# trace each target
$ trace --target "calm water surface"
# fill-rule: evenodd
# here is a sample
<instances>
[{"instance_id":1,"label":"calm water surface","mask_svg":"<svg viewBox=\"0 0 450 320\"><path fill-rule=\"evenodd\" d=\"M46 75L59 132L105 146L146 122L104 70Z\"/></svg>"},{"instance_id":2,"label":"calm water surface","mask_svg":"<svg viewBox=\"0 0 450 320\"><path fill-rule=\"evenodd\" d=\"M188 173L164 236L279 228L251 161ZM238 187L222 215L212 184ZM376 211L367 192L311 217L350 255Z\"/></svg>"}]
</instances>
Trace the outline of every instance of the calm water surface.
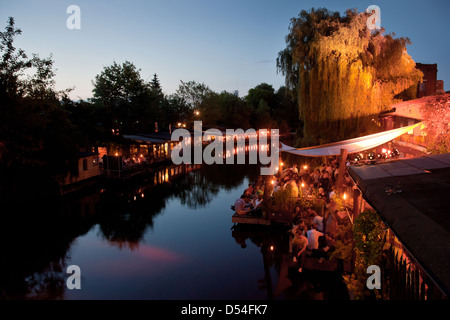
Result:
<instances>
[{"instance_id":1,"label":"calm water surface","mask_svg":"<svg viewBox=\"0 0 450 320\"><path fill-rule=\"evenodd\" d=\"M60 200L46 199L29 201L4 199L9 204L2 216L1 232L2 266L0 272L0 290L2 299L216 299L343 299L346 293L339 276L326 274L303 276L288 271L288 235L286 230L244 227L232 228L230 207L248 185L259 177L259 169L255 166L236 165L232 166L203 166L190 172L178 174L181 170L174 167L162 168L154 174L128 184L114 187L102 185L87 193ZM65 284L69 275L65 272L70 264L81 268L81 290L69 290Z\"/></svg>"}]
</instances>

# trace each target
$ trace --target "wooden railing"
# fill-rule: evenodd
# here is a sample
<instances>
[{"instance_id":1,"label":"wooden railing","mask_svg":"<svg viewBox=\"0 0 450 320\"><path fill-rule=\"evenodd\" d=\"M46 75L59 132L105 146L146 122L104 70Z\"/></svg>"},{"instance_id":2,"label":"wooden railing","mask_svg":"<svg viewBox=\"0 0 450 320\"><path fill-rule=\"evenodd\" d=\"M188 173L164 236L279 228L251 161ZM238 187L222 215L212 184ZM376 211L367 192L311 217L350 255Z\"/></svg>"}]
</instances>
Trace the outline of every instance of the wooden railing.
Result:
<instances>
[{"instance_id":1,"label":"wooden railing","mask_svg":"<svg viewBox=\"0 0 450 320\"><path fill-rule=\"evenodd\" d=\"M441 290L419 265L409 259L400 251L391 246L382 260L381 271L382 269L382 299L387 300L439 300L448 299Z\"/></svg>"}]
</instances>

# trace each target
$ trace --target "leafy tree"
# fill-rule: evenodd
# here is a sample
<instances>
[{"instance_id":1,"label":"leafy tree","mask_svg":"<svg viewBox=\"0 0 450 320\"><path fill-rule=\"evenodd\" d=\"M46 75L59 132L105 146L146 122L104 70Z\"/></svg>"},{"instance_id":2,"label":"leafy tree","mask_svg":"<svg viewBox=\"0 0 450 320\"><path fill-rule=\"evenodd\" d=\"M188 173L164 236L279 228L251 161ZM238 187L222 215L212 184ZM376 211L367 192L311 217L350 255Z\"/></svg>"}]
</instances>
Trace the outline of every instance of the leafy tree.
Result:
<instances>
[{"instance_id":1,"label":"leafy tree","mask_svg":"<svg viewBox=\"0 0 450 320\"><path fill-rule=\"evenodd\" d=\"M322 8L317 10L301 11L298 18L291 19L290 31L286 39L287 47L278 53L277 68L285 77L287 86L298 93L299 116L303 124L303 137L302 142L304 146L334 141L359 135L365 131L376 130L370 126L372 117L385 109L395 101L394 97L415 84L421 79L421 72L415 69L415 64L406 51L406 45L411 42L406 38L395 39L392 35L383 35L384 31L372 33L367 28L367 14L348 10L344 16Z\"/></svg>"},{"instance_id":2,"label":"leafy tree","mask_svg":"<svg viewBox=\"0 0 450 320\"><path fill-rule=\"evenodd\" d=\"M247 96L246 95L245 100L253 109L257 109L263 99L270 109L271 110L275 109L277 102L277 98L273 86L266 83L262 83L253 88L249 89Z\"/></svg>"},{"instance_id":3,"label":"leafy tree","mask_svg":"<svg viewBox=\"0 0 450 320\"><path fill-rule=\"evenodd\" d=\"M179 123L184 123L191 115L191 110L187 102L181 97L175 94L173 94L163 98L160 107L160 114L159 121L163 126L167 127L170 125L175 126Z\"/></svg>"},{"instance_id":4,"label":"leafy tree","mask_svg":"<svg viewBox=\"0 0 450 320\"><path fill-rule=\"evenodd\" d=\"M215 92L212 92L201 102L198 109L199 113L198 119L201 120L204 128L214 128L225 124L223 120L224 113L226 109L226 106L222 106L223 96L225 93L219 94Z\"/></svg>"},{"instance_id":5,"label":"leafy tree","mask_svg":"<svg viewBox=\"0 0 450 320\"><path fill-rule=\"evenodd\" d=\"M385 244L386 244L386 233L384 224L378 215L378 213L372 210L365 210L355 219L353 227L353 235L355 258L355 269L353 274L351 275L344 276L344 280L355 295L355 299L365 299L371 296L379 299L381 296L380 292L373 290L368 290L366 286L367 273L365 272L370 265L379 265L381 260Z\"/></svg>"},{"instance_id":6,"label":"leafy tree","mask_svg":"<svg viewBox=\"0 0 450 320\"><path fill-rule=\"evenodd\" d=\"M163 100L162 99L164 96L157 74L155 73L150 84L150 87L154 95L157 96L159 100Z\"/></svg>"},{"instance_id":7,"label":"leafy tree","mask_svg":"<svg viewBox=\"0 0 450 320\"><path fill-rule=\"evenodd\" d=\"M73 134L74 127L65 111L59 103L59 98L65 92L56 92L54 88L53 58L40 59L38 55L34 54L29 59L24 50L14 48L15 37L21 34L21 30L16 28L14 19L10 16L5 32L0 32L0 49L1 55L0 70L0 165L4 168L8 168L7 172L12 172L18 168L20 173L31 168L35 172L56 175L62 178L68 171L77 172L78 137Z\"/></svg>"},{"instance_id":8,"label":"leafy tree","mask_svg":"<svg viewBox=\"0 0 450 320\"><path fill-rule=\"evenodd\" d=\"M212 90L208 86L203 83L199 83L195 81L187 81L189 82L180 81L181 83L175 94L184 99L192 110L197 109L201 103L208 95L212 93Z\"/></svg>"},{"instance_id":9,"label":"leafy tree","mask_svg":"<svg viewBox=\"0 0 450 320\"><path fill-rule=\"evenodd\" d=\"M254 112L255 120L255 127L258 129L268 129L277 128L277 124L272 118L270 114L270 108L264 99L261 99L257 107Z\"/></svg>"},{"instance_id":10,"label":"leafy tree","mask_svg":"<svg viewBox=\"0 0 450 320\"><path fill-rule=\"evenodd\" d=\"M274 113L273 118L279 123L280 134L287 134L293 129L299 128L301 125L299 119L299 114L297 100L295 96L289 88L285 86L281 86L276 93L277 108L272 112Z\"/></svg>"},{"instance_id":11,"label":"leafy tree","mask_svg":"<svg viewBox=\"0 0 450 320\"><path fill-rule=\"evenodd\" d=\"M93 83L94 87L93 92L95 101L105 107L111 115L111 122L105 124L107 132L119 129L120 133L138 130L149 130L152 126L152 122L155 120L159 101L156 93L152 90L150 85L143 80L140 75L140 71L132 62L126 61L121 64L115 62L110 66L104 67L103 71L95 77Z\"/></svg>"},{"instance_id":12,"label":"leafy tree","mask_svg":"<svg viewBox=\"0 0 450 320\"><path fill-rule=\"evenodd\" d=\"M224 125L228 128L232 128L236 129L238 128L247 129L251 127L250 120L253 110L253 108L247 104L239 97L231 93L223 91L219 96L219 107L221 111L222 117L222 121L218 122Z\"/></svg>"}]
</instances>

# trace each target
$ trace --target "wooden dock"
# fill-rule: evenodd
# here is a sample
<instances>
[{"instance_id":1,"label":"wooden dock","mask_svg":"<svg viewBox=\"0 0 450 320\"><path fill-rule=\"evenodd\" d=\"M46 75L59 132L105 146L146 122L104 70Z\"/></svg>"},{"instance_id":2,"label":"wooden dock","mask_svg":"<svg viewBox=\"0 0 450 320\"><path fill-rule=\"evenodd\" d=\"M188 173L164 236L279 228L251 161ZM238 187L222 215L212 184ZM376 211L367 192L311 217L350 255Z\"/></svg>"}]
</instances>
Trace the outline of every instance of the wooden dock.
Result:
<instances>
[{"instance_id":1,"label":"wooden dock","mask_svg":"<svg viewBox=\"0 0 450 320\"><path fill-rule=\"evenodd\" d=\"M232 217L232 222L235 224L244 224L263 225L267 226L276 225L286 225L286 226L290 224L290 220L287 219L283 217L275 215L268 218L258 217L246 215L240 215L236 213L234 213Z\"/></svg>"},{"instance_id":2,"label":"wooden dock","mask_svg":"<svg viewBox=\"0 0 450 320\"><path fill-rule=\"evenodd\" d=\"M239 215L238 213L234 213L232 217L232 222L235 223L244 224L263 225L267 225L265 226L271 225L272 221L271 220L260 217L251 216L247 215Z\"/></svg>"}]
</instances>

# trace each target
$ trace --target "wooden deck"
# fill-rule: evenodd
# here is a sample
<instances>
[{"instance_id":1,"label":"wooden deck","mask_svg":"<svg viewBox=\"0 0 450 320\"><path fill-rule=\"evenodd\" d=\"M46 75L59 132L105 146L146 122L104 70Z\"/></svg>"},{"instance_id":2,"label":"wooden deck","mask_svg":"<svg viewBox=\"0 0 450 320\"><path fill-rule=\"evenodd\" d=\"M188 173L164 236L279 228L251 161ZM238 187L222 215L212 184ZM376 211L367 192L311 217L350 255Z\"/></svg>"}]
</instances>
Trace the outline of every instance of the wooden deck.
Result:
<instances>
[{"instance_id":1,"label":"wooden deck","mask_svg":"<svg viewBox=\"0 0 450 320\"><path fill-rule=\"evenodd\" d=\"M232 222L235 223L246 224L263 225L267 225L265 226L271 225L272 221L261 217L257 217L245 215L240 215L236 213L232 215Z\"/></svg>"},{"instance_id":2,"label":"wooden deck","mask_svg":"<svg viewBox=\"0 0 450 320\"><path fill-rule=\"evenodd\" d=\"M319 262L319 258L311 257L305 257L304 261L303 261L302 265L297 262L289 261L289 268L297 270L301 266L304 271L305 270L312 271L318 272L316 271L335 272L345 272L349 273L353 272L352 261L342 261L340 262L336 259L327 259L322 262Z\"/></svg>"},{"instance_id":3,"label":"wooden deck","mask_svg":"<svg viewBox=\"0 0 450 320\"><path fill-rule=\"evenodd\" d=\"M275 215L268 218L259 217L244 215L240 215L236 213L234 213L232 217L232 222L235 224L244 224L263 225L267 226L274 225L289 225L290 221L284 217L279 216Z\"/></svg>"}]
</instances>

